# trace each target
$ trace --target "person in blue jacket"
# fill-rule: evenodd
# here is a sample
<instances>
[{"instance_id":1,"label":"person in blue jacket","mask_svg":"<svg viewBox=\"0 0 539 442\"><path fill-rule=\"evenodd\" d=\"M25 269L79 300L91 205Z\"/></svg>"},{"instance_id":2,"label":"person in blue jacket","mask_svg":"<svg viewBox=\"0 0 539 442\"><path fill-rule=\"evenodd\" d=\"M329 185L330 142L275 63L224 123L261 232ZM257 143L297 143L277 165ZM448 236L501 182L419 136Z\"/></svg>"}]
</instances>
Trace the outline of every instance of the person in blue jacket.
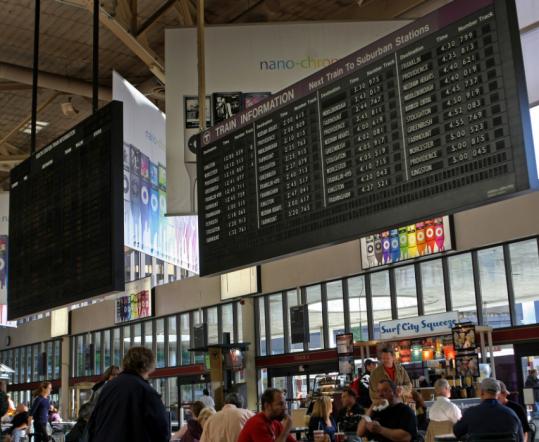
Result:
<instances>
[{"instance_id":1,"label":"person in blue jacket","mask_svg":"<svg viewBox=\"0 0 539 442\"><path fill-rule=\"evenodd\" d=\"M49 399L52 389L52 384L47 381L41 383L39 387L34 392L34 398L29 413L32 418L34 429L34 442L46 442L50 440L47 432L47 427L49 415L50 402Z\"/></svg>"},{"instance_id":2,"label":"person in blue jacket","mask_svg":"<svg viewBox=\"0 0 539 442\"><path fill-rule=\"evenodd\" d=\"M125 356L122 362L123 371L115 378L106 383L102 388L88 425L88 442L166 442L170 440L171 432L169 420L163 403L160 396L147 380L155 368L155 356L151 350L143 347L132 347Z\"/></svg>"},{"instance_id":3,"label":"person in blue jacket","mask_svg":"<svg viewBox=\"0 0 539 442\"><path fill-rule=\"evenodd\" d=\"M310 441L314 441L314 430L322 430L328 435L331 442L334 442L337 429L336 424L332 416L332 401L330 397L326 396L322 396L315 401L309 424L308 437Z\"/></svg>"}]
</instances>

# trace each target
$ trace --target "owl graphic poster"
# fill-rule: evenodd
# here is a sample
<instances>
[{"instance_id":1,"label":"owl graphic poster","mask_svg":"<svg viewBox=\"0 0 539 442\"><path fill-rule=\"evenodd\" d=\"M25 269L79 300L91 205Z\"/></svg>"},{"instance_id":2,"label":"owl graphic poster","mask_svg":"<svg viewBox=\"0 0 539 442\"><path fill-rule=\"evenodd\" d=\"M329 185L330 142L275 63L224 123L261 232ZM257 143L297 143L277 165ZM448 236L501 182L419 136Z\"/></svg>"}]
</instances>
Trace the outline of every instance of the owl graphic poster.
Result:
<instances>
[{"instance_id":1,"label":"owl graphic poster","mask_svg":"<svg viewBox=\"0 0 539 442\"><path fill-rule=\"evenodd\" d=\"M452 239L451 220L449 216L444 216L421 221L416 223L389 229L361 238L360 242L362 258L362 268L367 269L405 261L411 259L440 253L452 249Z\"/></svg>"}]
</instances>

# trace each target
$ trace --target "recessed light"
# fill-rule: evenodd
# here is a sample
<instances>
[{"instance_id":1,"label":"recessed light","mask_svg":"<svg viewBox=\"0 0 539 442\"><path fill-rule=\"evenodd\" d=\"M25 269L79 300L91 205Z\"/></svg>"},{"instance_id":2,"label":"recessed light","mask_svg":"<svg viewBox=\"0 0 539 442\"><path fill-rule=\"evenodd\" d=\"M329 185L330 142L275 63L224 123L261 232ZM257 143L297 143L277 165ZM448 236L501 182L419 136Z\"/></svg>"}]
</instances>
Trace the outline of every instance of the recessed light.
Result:
<instances>
[{"instance_id":1,"label":"recessed light","mask_svg":"<svg viewBox=\"0 0 539 442\"><path fill-rule=\"evenodd\" d=\"M49 125L49 122L40 121L36 121L36 133L41 131L41 130ZM31 122L28 122L24 127L20 129L20 131L26 134L31 134Z\"/></svg>"}]
</instances>

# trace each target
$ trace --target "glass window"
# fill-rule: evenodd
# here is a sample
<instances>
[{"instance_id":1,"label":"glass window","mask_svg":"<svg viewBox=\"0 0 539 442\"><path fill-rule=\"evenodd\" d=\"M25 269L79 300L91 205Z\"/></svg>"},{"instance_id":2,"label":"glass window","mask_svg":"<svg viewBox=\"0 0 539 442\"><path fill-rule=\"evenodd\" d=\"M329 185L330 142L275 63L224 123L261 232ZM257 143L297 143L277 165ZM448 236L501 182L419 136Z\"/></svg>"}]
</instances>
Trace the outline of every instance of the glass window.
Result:
<instances>
[{"instance_id":1,"label":"glass window","mask_svg":"<svg viewBox=\"0 0 539 442\"><path fill-rule=\"evenodd\" d=\"M230 333L230 342L235 342L234 337L233 311L234 306L233 302L228 304L225 304L221 306L222 325L222 329L223 333ZM224 342L224 337L223 340Z\"/></svg>"},{"instance_id":2,"label":"glass window","mask_svg":"<svg viewBox=\"0 0 539 442\"><path fill-rule=\"evenodd\" d=\"M141 324L143 326L144 330L144 347L145 347L153 351L153 321L147 321Z\"/></svg>"},{"instance_id":3,"label":"glass window","mask_svg":"<svg viewBox=\"0 0 539 442\"><path fill-rule=\"evenodd\" d=\"M443 274L442 259L436 259L420 263L423 298L424 312L426 315L431 314L445 312L446 308Z\"/></svg>"},{"instance_id":4,"label":"glass window","mask_svg":"<svg viewBox=\"0 0 539 442\"><path fill-rule=\"evenodd\" d=\"M105 330L103 333L103 341L104 365L104 369L108 368L111 364L111 345L110 336L111 330Z\"/></svg>"},{"instance_id":5,"label":"glass window","mask_svg":"<svg viewBox=\"0 0 539 442\"><path fill-rule=\"evenodd\" d=\"M477 318L476 303L474 283L472 263L472 258L470 253L455 255L447 258L448 262L450 287L452 306L453 311L459 312L459 320L462 322L472 322L477 324Z\"/></svg>"},{"instance_id":6,"label":"glass window","mask_svg":"<svg viewBox=\"0 0 539 442\"><path fill-rule=\"evenodd\" d=\"M93 337L94 341L95 361L95 370L94 374L101 374L102 355L101 348L101 332L95 332Z\"/></svg>"},{"instance_id":7,"label":"glass window","mask_svg":"<svg viewBox=\"0 0 539 442\"><path fill-rule=\"evenodd\" d=\"M351 331L354 336L354 341L365 341L369 339L368 332L368 319L366 299L365 277L362 275L347 279L348 286L350 318Z\"/></svg>"},{"instance_id":8,"label":"glass window","mask_svg":"<svg viewBox=\"0 0 539 442\"><path fill-rule=\"evenodd\" d=\"M391 301L389 278L389 271L381 271L381 272L370 273L373 313L374 339L380 339L379 325L380 321L392 320Z\"/></svg>"},{"instance_id":9,"label":"glass window","mask_svg":"<svg viewBox=\"0 0 539 442\"><path fill-rule=\"evenodd\" d=\"M207 317L208 337L208 344L219 344L218 323L218 307L212 307L207 309L206 310Z\"/></svg>"},{"instance_id":10,"label":"glass window","mask_svg":"<svg viewBox=\"0 0 539 442\"><path fill-rule=\"evenodd\" d=\"M132 280L131 275L132 265L131 261L132 251L129 251L124 254L125 274L125 282L129 282Z\"/></svg>"},{"instance_id":11,"label":"glass window","mask_svg":"<svg viewBox=\"0 0 539 442\"><path fill-rule=\"evenodd\" d=\"M156 259L156 281L157 285L159 285L164 284L165 280L164 263L161 259Z\"/></svg>"},{"instance_id":12,"label":"glass window","mask_svg":"<svg viewBox=\"0 0 539 442\"><path fill-rule=\"evenodd\" d=\"M166 263L167 275L168 283L174 282L176 279L176 273L174 264Z\"/></svg>"},{"instance_id":13,"label":"glass window","mask_svg":"<svg viewBox=\"0 0 539 442\"><path fill-rule=\"evenodd\" d=\"M483 308L483 318L484 324L495 328L500 327L506 327L511 325L508 303L508 296L503 248L501 245L493 248L484 249L478 251L478 258Z\"/></svg>"},{"instance_id":14,"label":"glass window","mask_svg":"<svg viewBox=\"0 0 539 442\"><path fill-rule=\"evenodd\" d=\"M77 342L76 346L77 350L77 376L84 376L85 368L84 348L83 341L83 336L81 336L83 335L77 336Z\"/></svg>"},{"instance_id":15,"label":"glass window","mask_svg":"<svg viewBox=\"0 0 539 442\"><path fill-rule=\"evenodd\" d=\"M144 258L144 272L146 277L151 276L152 276L153 267L152 262L152 256L145 254L143 254Z\"/></svg>"},{"instance_id":16,"label":"glass window","mask_svg":"<svg viewBox=\"0 0 539 442\"><path fill-rule=\"evenodd\" d=\"M243 342L243 306L240 302L236 302L238 303L235 303L235 307L237 310L237 322L236 326L238 335L238 342Z\"/></svg>"},{"instance_id":17,"label":"glass window","mask_svg":"<svg viewBox=\"0 0 539 442\"><path fill-rule=\"evenodd\" d=\"M336 341L335 336L345 332L344 304L343 295L342 280L336 281L330 282L326 284L327 298L328 322L329 334L329 347L336 347Z\"/></svg>"},{"instance_id":18,"label":"glass window","mask_svg":"<svg viewBox=\"0 0 539 442\"><path fill-rule=\"evenodd\" d=\"M47 379L51 379L53 374L53 368L52 370L53 364L53 349L52 342L47 342L46 344L47 360L47 366L46 377Z\"/></svg>"},{"instance_id":19,"label":"glass window","mask_svg":"<svg viewBox=\"0 0 539 442\"><path fill-rule=\"evenodd\" d=\"M128 325L123 327L123 345L124 349L123 351L123 355L125 355L131 347L131 327L132 326Z\"/></svg>"},{"instance_id":20,"label":"glass window","mask_svg":"<svg viewBox=\"0 0 539 442\"><path fill-rule=\"evenodd\" d=\"M514 243L509 245L511 260L511 267L515 301L516 307L516 325L534 324L539 322L539 260L537 243L537 239L533 239Z\"/></svg>"},{"instance_id":21,"label":"glass window","mask_svg":"<svg viewBox=\"0 0 539 442\"><path fill-rule=\"evenodd\" d=\"M167 318L168 326L168 366L173 367L177 365L177 346L178 340L176 322L176 316L172 316Z\"/></svg>"},{"instance_id":22,"label":"glass window","mask_svg":"<svg viewBox=\"0 0 539 442\"><path fill-rule=\"evenodd\" d=\"M135 346L141 346L143 342L143 324L141 323L135 323L134 325L133 323L133 328L132 345Z\"/></svg>"},{"instance_id":23,"label":"glass window","mask_svg":"<svg viewBox=\"0 0 539 442\"><path fill-rule=\"evenodd\" d=\"M397 297L397 312L398 318L417 317L418 315L417 298L415 274L414 264L401 267L394 268L396 293Z\"/></svg>"},{"instance_id":24,"label":"glass window","mask_svg":"<svg viewBox=\"0 0 539 442\"><path fill-rule=\"evenodd\" d=\"M19 382L21 383L25 383L26 381L26 347L22 347L19 349L20 353L20 362L19 369L20 367Z\"/></svg>"},{"instance_id":25,"label":"glass window","mask_svg":"<svg viewBox=\"0 0 539 442\"><path fill-rule=\"evenodd\" d=\"M60 340L56 340L55 342L54 340L54 374L53 378L56 379L60 379L61 377L61 342Z\"/></svg>"},{"instance_id":26,"label":"glass window","mask_svg":"<svg viewBox=\"0 0 539 442\"><path fill-rule=\"evenodd\" d=\"M161 368L165 367L165 319L161 318L155 320L156 334L156 367ZM170 334L169 337L170 340Z\"/></svg>"},{"instance_id":27,"label":"glass window","mask_svg":"<svg viewBox=\"0 0 539 442\"><path fill-rule=\"evenodd\" d=\"M180 327L181 343L180 341L181 349L180 347L181 355L181 365L187 365L191 364L191 353L187 350L191 347L190 343L191 339L190 326L190 319L188 313L185 313L180 316Z\"/></svg>"},{"instance_id":28,"label":"glass window","mask_svg":"<svg viewBox=\"0 0 539 442\"><path fill-rule=\"evenodd\" d=\"M308 305L309 329L309 350L314 350L324 348L323 319L323 314L321 294L321 285L314 285L306 288L306 300Z\"/></svg>"},{"instance_id":29,"label":"glass window","mask_svg":"<svg viewBox=\"0 0 539 442\"><path fill-rule=\"evenodd\" d=\"M278 293L269 296L270 331L271 335L271 354L280 354L284 353L284 333L283 322L284 324L283 314L282 293Z\"/></svg>"},{"instance_id":30,"label":"glass window","mask_svg":"<svg viewBox=\"0 0 539 442\"><path fill-rule=\"evenodd\" d=\"M120 366L122 357L121 355L121 351L120 328L115 328L111 330L112 339L113 343L113 348L112 352L113 356L112 365Z\"/></svg>"},{"instance_id":31,"label":"glass window","mask_svg":"<svg viewBox=\"0 0 539 442\"><path fill-rule=\"evenodd\" d=\"M33 347L33 366L32 373L33 371L32 380L33 382L37 382L39 379L39 374L40 352L40 344L35 344ZM75 348L76 338L73 338L72 340L74 348ZM74 371L72 376L76 376L76 372ZM76 364L73 364L73 367L76 367ZM9 362L8 366L11 366Z\"/></svg>"},{"instance_id":32,"label":"glass window","mask_svg":"<svg viewBox=\"0 0 539 442\"><path fill-rule=\"evenodd\" d=\"M300 290L289 290L286 294L287 297L289 321L288 327L289 333L289 346L290 352L300 352L304 350L304 343L298 343L292 344L291 339L292 334L291 331L291 320L290 309L296 306L301 305L301 294Z\"/></svg>"},{"instance_id":33,"label":"glass window","mask_svg":"<svg viewBox=\"0 0 539 442\"><path fill-rule=\"evenodd\" d=\"M94 360L94 355L90 352L93 350L92 343L92 336L89 332L86 336L86 345L84 349L84 375L89 376L93 374L93 367L91 364L93 358ZM47 342L47 362L49 359L49 347ZM50 378L48 367L48 362L47 364L47 374L46 376L49 380Z\"/></svg>"},{"instance_id":34,"label":"glass window","mask_svg":"<svg viewBox=\"0 0 539 442\"><path fill-rule=\"evenodd\" d=\"M258 347L260 356L266 356L267 352L266 345L266 330L265 309L265 305L264 303L265 297L261 296L256 299L258 303L258 309L259 339L259 343Z\"/></svg>"},{"instance_id":35,"label":"glass window","mask_svg":"<svg viewBox=\"0 0 539 442\"><path fill-rule=\"evenodd\" d=\"M177 377L171 377L167 379L167 386L169 402L170 410L172 414L171 418L173 422L179 420L178 405L178 392Z\"/></svg>"}]
</instances>

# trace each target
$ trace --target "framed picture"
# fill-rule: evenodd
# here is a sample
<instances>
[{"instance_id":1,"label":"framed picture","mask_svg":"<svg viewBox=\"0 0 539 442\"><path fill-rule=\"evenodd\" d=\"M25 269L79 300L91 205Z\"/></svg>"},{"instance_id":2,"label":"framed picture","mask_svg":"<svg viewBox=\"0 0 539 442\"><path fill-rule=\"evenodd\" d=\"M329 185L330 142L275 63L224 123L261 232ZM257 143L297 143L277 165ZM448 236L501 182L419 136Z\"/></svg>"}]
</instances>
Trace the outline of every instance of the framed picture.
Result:
<instances>
[{"instance_id":1,"label":"framed picture","mask_svg":"<svg viewBox=\"0 0 539 442\"><path fill-rule=\"evenodd\" d=\"M339 356L339 374L348 375L353 375L355 366L354 361L354 356L352 355L349 355L345 356Z\"/></svg>"},{"instance_id":2,"label":"framed picture","mask_svg":"<svg viewBox=\"0 0 539 442\"><path fill-rule=\"evenodd\" d=\"M198 96L184 96L184 109L185 129L199 129L199 103ZM205 110L206 120L206 128L211 127L211 96L206 96Z\"/></svg>"},{"instance_id":3,"label":"framed picture","mask_svg":"<svg viewBox=\"0 0 539 442\"><path fill-rule=\"evenodd\" d=\"M467 377L465 376L478 377L479 375L479 361L478 356L475 352L474 354L464 355L456 355L456 372L457 376Z\"/></svg>"},{"instance_id":4,"label":"framed picture","mask_svg":"<svg viewBox=\"0 0 539 442\"><path fill-rule=\"evenodd\" d=\"M349 354L353 353L353 333L342 334L336 335L337 353L340 355L345 354Z\"/></svg>"},{"instance_id":5,"label":"framed picture","mask_svg":"<svg viewBox=\"0 0 539 442\"><path fill-rule=\"evenodd\" d=\"M256 92L252 93L244 93L243 96L243 109L247 109L259 103L263 100L271 95L271 93L269 92Z\"/></svg>"},{"instance_id":6,"label":"framed picture","mask_svg":"<svg viewBox=\"0 0 539 442\"><path fill-rule=\"evenodd\" d=\"M477 347L475 337L475 325L468 323L466 324L460 324L452 328L452 332L454 348L457 353L468 352L474 352Z\"/></svg>"},{"instance_id":7,"label":"framed picture","mask_svg":"<svg viewBox=\"0 0 539 442\"><path fill-rule=\"evenodd\" d=\"M213 116L214 124L217 124L231 117L237 113L242 110L242 96L241 92L231 92L227 93L213 93Z\"/></svg>"}]
</instances>

